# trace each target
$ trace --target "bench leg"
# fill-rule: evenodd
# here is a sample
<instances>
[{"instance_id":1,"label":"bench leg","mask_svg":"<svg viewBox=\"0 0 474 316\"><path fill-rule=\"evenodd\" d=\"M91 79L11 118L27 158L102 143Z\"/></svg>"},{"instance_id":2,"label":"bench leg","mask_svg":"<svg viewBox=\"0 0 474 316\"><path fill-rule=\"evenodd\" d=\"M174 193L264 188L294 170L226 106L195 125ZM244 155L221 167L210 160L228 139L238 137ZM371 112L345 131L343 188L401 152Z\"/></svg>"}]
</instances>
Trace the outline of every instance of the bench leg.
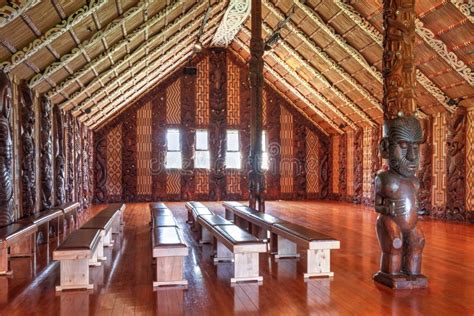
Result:
<instances>
[{"instance_id":1,"label":"bench leg","mask_svg":"<svg viewBox=\"0 0 474 316\"><path fill-rule=\"evenodd\" d=\"M104 247L112 247L114 243L114 241L112 239L112 231L110 228L109 231L106 232L103 240L105 241L103 243Z\"/></svg>"},{"instance_id":2,"label":"bench leg","mask_svg":"<svg viewBox=\"0 0 474 316\"><path fill-rule=\"evenodd\" d=\"M201 225L200 225L201 230L200 239L199 243L201 244L210 243L212 242L212 236L208 230Z\"/></svg>"},{"instance_id":3,"label":"bench leg","mask_svg":"<svg viewBox=\"0 0 474 316\"><path fill-rule=\"evenodd\" d=\"M259 282L263 281L263 277L259 275L259 253L235 253L234 256L234 278L231 278L231 283L241 282L248 281L255 281Z\"/></svg>"},{"instance_id":4,"label":"bench leg","mask_svg":"<svg viewBox=\"0 0 474 316\"><path fill-rule=\"evenodd\" d=\"M301 256L297 253L297 245L291 241L287 239L280 236L278 236L278 248L277 253L274 257L278 259L285 258L292 258Z\"/></svg>"},{"instance_id":5,"label":"bench leg","mask_svg":"<svg viewBox=\"0 0 474 316\"><path fill-rule=\"evenodd\" d=\"M217 241L217 253L213 260L214 262L215 263L225 261L234 261L234 254L226 247L221 242Z\"/></svg>"},{"instance_id":6,"label":"bench leg","mask_svg":"<svg viewBox=\"0 0 474 316\"><path fill-rule=\"evenodd\" d=\"M11 275L12 273L12 271L10 269L8 257L8 247L0 248L0 275L2 276L7 275Z\"/></svg>"},{"instance_id":7,"label":"bench leg","mask_svg":"<svg viewBox=\"0 0 474 316\"><path fill-rule=\"evenodd\" d=\"M330 271L330 249L307 249L307 273L304 274L304 278L316 277L323 276L327 276L329 277L334 276L334 273Z\"/></svg>"},{"instance_id":8,"label":"bench leg","mask_svg":"<svg viewBox=\"0 0 474 316\"><path fill-rule=\"evenodd\" d=\"M188 281L183 278L183 268L184 256L169 256L167 257L156 257L156 281L152 282L154 287L176 285L188 285Z\"/></svg>"},{"instance_id":9,"label":"bench leg","mask_svg":"<svg viewBox=\"0 0 474 316\"><path fill-rule=\"evenodd\" d=\"M69 260L60 260L60 285L56 287L56 291L60 291L72 289L93 289L93 284L89 284L89 268L88 258L83 259Z\"/></svg>"}]
</instances>

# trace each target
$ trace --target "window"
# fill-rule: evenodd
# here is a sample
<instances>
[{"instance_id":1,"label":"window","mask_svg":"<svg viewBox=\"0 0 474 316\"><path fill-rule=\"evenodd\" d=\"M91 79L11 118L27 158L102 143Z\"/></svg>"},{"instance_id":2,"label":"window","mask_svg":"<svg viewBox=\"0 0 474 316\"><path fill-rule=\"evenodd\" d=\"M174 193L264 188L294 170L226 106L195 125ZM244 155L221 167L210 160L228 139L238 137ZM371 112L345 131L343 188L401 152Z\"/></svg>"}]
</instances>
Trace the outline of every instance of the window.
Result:
<instances>
[{"instance_id":1,"label":"window","mask_svg":"<svg viewBox=\"0 0 474 316\"><path fill-rule=\"evenodd\" d=\"M197 168L205 169L209 169L210 167L210 157L208 141L208 131L206 130L197 130L196 133L196 146L194 167Z\"/></svg>"},{"instance_id":2,"label":"window","mask_svg":"<svg viewBox=\"0 0 474 316\"><path fill-rule=\"evenodd\" d=\"M269 157L267 149L268 146L267 135L266 131L262 131L262 147L261 164L260 166L262 170L268 170L269 168Z\"/></svg>"},{"instance_id":3,"label":"window","mask_svg":"<svg viewBox=\"0 0 474 316\"><path fill-rule=\"evenodd\" d=\"M240 141L239 140L239 130L227 130L227 148L225 160L226 168L235 169L240 169L241 167Z\"/></svg>"},{"instance_id":4,"label":"window","mask_svg":"<svg viewBox=\"0 0 474 316\"><path fill-rule=\"evenodd\" d=\"M180 138L180 131L177 129L168 129L166 137L167 141L167 146L166 165L165 163L167 169L181 169L182 167L181 143Z\"/></svg>"}]
</instances>

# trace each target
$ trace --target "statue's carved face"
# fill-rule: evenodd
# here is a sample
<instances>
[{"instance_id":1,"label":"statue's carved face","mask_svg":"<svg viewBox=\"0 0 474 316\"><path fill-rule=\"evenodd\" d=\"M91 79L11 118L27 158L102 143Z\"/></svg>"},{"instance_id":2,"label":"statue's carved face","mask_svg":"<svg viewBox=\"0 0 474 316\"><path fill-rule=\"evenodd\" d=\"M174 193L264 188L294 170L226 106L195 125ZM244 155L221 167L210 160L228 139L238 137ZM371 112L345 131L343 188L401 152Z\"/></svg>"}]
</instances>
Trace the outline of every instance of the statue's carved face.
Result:
<instances>
[{"instance_id":1,"label":"statue's carved face","mask_svg":"<svg viewBox=\"0 0 474 316\"><path fill-rule=\"evenodd\" d=\"M419 121L414 117L401 117L386 122L384 129L384 136L381 146L382 156L388 159L390 169L405 177L413 177L418 169L419 163L419 146L422 141L422 130Z\"/></svg>"}]
</instances>

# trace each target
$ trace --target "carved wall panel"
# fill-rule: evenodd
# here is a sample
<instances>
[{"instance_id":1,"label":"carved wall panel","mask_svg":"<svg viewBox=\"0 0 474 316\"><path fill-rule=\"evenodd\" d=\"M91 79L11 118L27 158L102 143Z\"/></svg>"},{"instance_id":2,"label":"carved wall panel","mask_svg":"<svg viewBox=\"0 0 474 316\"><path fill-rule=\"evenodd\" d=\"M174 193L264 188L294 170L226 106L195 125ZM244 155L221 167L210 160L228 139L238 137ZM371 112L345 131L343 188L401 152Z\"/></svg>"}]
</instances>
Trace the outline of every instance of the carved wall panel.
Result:
<instances>
[{"instance_id":1,"label":"carved wall panel","mask_svg":"<svg viewBox=\"0 0 474 316\"><path fill-rule=\"evenodd\" d=\"M347 163L346 162L347 158L346 160L347 147L346 149L347 139L346 134L340 136L339 147L339 158L338 162L339 168L339 180L338 178L339 186L339 192L341 199L345 199L347 194L347 182L346 167Z\"/></svg>"},{"instance_id":2,"label":"carved wall panel","mask_svg":"<svg viewBox=\"0 0 474 316\"><path fill-rule=\"evenodd\" d=\"M306 189L308 196L315 198L319 192L319 174L318 176L319 168L319 140L317 136L312 131L307 128L306 135L306 162L305 160L306 168Z\"/></svg>"},{"instance_id":3,"label":"carved wall panel","mask_svg":"<svg viewBox=\"0 0 474 316\"><path fill-rule=\"evenodd\" d=\"M209 59L206 55L197 65L197 69L196 86L195 90L196 94L196 127L207 127L209 123Z\"/></svg>"},{"instance_id":4,"label":"carved wall panel","mask_svg":"<svg viewBox=\"0 0 474 316\"><path fill-rule=\"evenodd\" d=\"M465 204L466 172L465 163L466 141L466 112L464 108L458 107L456 112L448 115L447 157L446 159L447 169L447 188L446 219L451 220L464 221L467 219L466 215Z\"/></svg>"},{"instance_id":5,"label":"carved wall panel","mask_svg":"<svg viewBox=\"0 0 474 316\"><path fill-rule=\"evenodd\" d=\"M240 80L241 82L240 73L240 67L233 63L230 58L227 61L227 110L226 108L227 114L227 125L229 128L236 127L240 127Z\"/></svg>"},{"instance_id":6,"label":"carved wall panel","mask_svg":"<svg viewBox=\"0 0 474 316\"><path fill-rule=\"evenodd\" d=\"M92 145L89 141L89 130L84 126L82 126L82 151L81 149L82 157L82 194L83 206L85 209L89 207L90 203L89 188L89 149Z\"/></svg>"},{"instance_id":7,"label":"carved wall panel","mask_svg":"<svg viewBox=\"0 0 474 316\"><path fill-rule=\"evenodd\" d=\"M167 181L166 173L164 166L166 155L166 90L162 89L156 93L155 97L152 102L153 109L152 114L153 119L152 124L153 141L152 146L152 184L153 200L159 200L166 197L166 179Z\"/></svg>"},{"instance_id":8,"label":"carved wall panel","mask_svg":"<svg viewBox=\"0 0 474 316\"><path fill-rule=\"evenodd\" d=\"M324 199L328 198L330 191L331 172L330 165L330 154L331 150L330 145L330 141L328 137L324 138L323 139L320 135L319 140L320 147L319 150L320 163L319 168L320 168L319 172L320 194L320 199Z\"/></svg>"},{"instance_id":9,"label":"carved wall panel","mask_svg":"<svg viewBox=\"0 0 474 316\"><path fill-rule=\"evenodd\" d=\"M40 210L46 210L51 208L53 203L53 198L52 193L53 188L52 151L52 109L49 100L43 97L41 98L40 125L40 159L41 181L41 193Z\"/></svg>"},{"instance_id":10,"label":"carved wall panel","mask_svg":"<svg viewBox=\"0 0 474 316\"><path fill-rule=\"evenodd\" d=\"M126 201L133 201L137 193L137 158L136 153L137 139L136 135L137 129L137 116L136 111L131 113L129 117L123 122L122 141L122 199Z\"/></svg>"},{"instance_id":11,"label":"carved wall panel","mask_svg":"<svg viewBox=\"0 0 474 316\"><path fill-rule=\"evenodd\" d=\"M36 156L35 149L35 132L34 128L35 124L35 116L32 91L28 87L24 81L20 85L20 109L21 129L20 127L21 139L20 154L22 159L21 164L21 176L22 214L24 216L28 216L34 213L36 201L36 165L35 160Z\"/></svg>"},{"instance_id":12,"label":"carved wall panel","mask_svg":"<svg viewBox=\"0 0 474 316\"><path fill-rule=\"evenodd\" d=\"M340 177L339 170L339 161L340 151L339 153L340 147L340 137L339 135L335 135L331 137L331 147L332 155L331 159L332 179L332 193L334 194L334 198L338 198L340 192L339 191L339 175Z\"/></svg>"},{"instance_id":13,"label":"carved wall panel","mask_svg":"<svg viewBox=\"0 0 474 316\"><path fill-rule=\"evenodd\" d=\"M179 171L171 170L167 172L166 189L166 193L170 199L177 199L180 197L181 191L181 175Z\"/></svg>"},{"instance_id":14,"label":"carved wall panel","mask_svg":"<svg viewBox=\"0 0 474 316\"><path fill-rule=\"evenodd\" d=\"M280 197L280 173L281 151L281 146L280 131L281 127L280 122L280 103L283 102L276 92L267 86L265 86L267 106L266 109L268 118L266 127L264 124L264 126L267 131L268 140L269 169L266 173L266 199L276 199Z\"/></svg>"},{"instance_id":15,"label":"carved wall panel","mask_svg":"<svg viewBox=\"0 0 474 316\"><path fill-rule=\"evenodd\" d=\"M81 134L82 127L77 119L73 119L74 129L74 135L75 139L74 144L75 174L75 179L74 177L75 182L74 186L76 194L76 201L80 203L81 207L82 211L84 206L83 203L83 195L82 197L83 190L82 185L83 177L82 170L83 172L82 159L82 139Z\"/></svg>"},{"instance_id":16,"label":"carved wall panel","mask_svg":"<svg viewBox=\"0 0 474 316\"><path fill-rule=\"evenodd\" d=\"M249 74L248 69L241 67L239 73L239 84L240 118L241 144L242 156L243 160L240 185L241 189L241 200L249 200L249 180L248 175L251 165L247 163L250 152L250 132L249 128L250 122L250 99ZM235 62L232 58L227 62ZM266 129L266 125L262 125L262 128Z\"/></svg>"},{"instance_id":17,"label":"carved wall panel","mask_svg":"<svg viewBox=\"0 0 474 316\"><path fill-rule=\"evenodd\" d=\"M354 130L349 130L346 134L346 178L347 188L346 197L346 201L352 201L352 197L354 193L354 185L353 187L354 179Z\"/></svg>"},{"instance_id":18,"label":"carved wall panel","mask_svg":"<svg viewBox=\"0 0 474 316\"><path fill-rule=\"evenodd\" d=\"M111 130L106 137L106 151L103 156L107 157L106 172L106 182L105 184L107 192L107 199L111 201L120 199L122 195L122 123ZM97 147L98 154L97 159L99 164L102 157L101 148ZM100 191L101 186L102 187L101 183L96 182L96 185Z\"/></svg>"},{"instance_id":19,"label":"carved wall panel","mask_svg":"<svg viewBox=\"0 0 474 316\"><path fill-rule=\"evenodd\" d=\"M241 187L240 171L238 170L226 170L226 197L229 199L236 199L236 197L240 197L241 195L242 189L246 189Z\"/></svg>"},{"instance_id":20,"label":"carved wall panel","mask_svg":"<svg viewBox=\"0 0 474 316\"><path fill-rule=\"evenodd\" d=\"M180 98L181 94L181 78L172 83L166 90L166 122L171 125L174 124L179 125L181 121L181 102Z\"/></svg>"},{"instance_id":21,"label":"carved wall panel","mask_svg":"<svg viewBox=\"0 0 474 316\"><path fill-rule=\"evenodd\" d=\"M89 160L88 164L89 168L89 177L88 175L89 181L89 191L88 198L89 204L93 202L92 201L94 194L94 185L95 181L93 176L94 174L94 142L93 133L90 129L88 132L89 146L84 149L88 151L88 156Z\"/></svg>"},{"instance_id":22,"label":"carved wall panel","mask_svg":"<svg viewBox=\"0 0 474 316\"><path fill-rule=\"evenodd\" d=\"M226 119L227 115L226 110L227 89L226 85L227 77L226 52L222 50L213 50L210 54L210 86L209 93L210 115L209 137L210 143L211 168L209 190L209 198L213 200L220 200L225 199L225 169L224 171L226 144L225 134L226 126Z\"/></svg>"},{"instance_id":23,"label":"carved wall panel","mask_svg":"<svg viewBox=\"0 0 474 316\"><path fill-rule=\"evenodd\" d=\"M12 104L12 88L11 83L6 74L0 72L0 138L0 227L10 224L13 220L13 207L14 209L13 195L14 191L13 186L13 147L11 122Z\"/></svg>"},{"instance_id":24,"label":"carved wall panel","mask_svg":"<svg viewBox=\"0 0 474 316\"><path fill-rule=\"evenodd\" d=\"M306 151L306 128L304 124L299 120L294 120L294 151L295 155L294 159L295 163L294 172L294 195L296 199L306 199L306 171L305 167Z\"/></svg>"},{"instance_id":25,"label":"carved wall panel","mask_svg":"<svg viewBox=\"0 0 474 316\"><path fill-rule=\"evenodd\" d=\"M107 147L108 139L108 135L101 131L102 132L94 134L94 200L93 198L94 203L104 203L107 201L108 193L107 191L109 187L107 185L108 179L107 169L109 161L107 158L108 146Z\"/></svg>"},{"instance_id":26,"label":"carved wall panel","mask_svg":"<svg viewBox=\"0 0 474 316\"><path fill-rule=\"evenodd\" d=\"M180 117L182 136L182 151L183 167L181 179L181 200L191 200L194 196L196 184L195 183L194 167L195 145L196 106L195 97L196 93L195 88L196 87L195 76L183 75L181 81L181 119Z\"/></svg>"},{"instance_id":27,"label":"carved wall panel","mask_svg":"<svg viewBox=\"0 0 474 316\"><path fill-rule=\"evenodd\" d=\"M66 148L67 156L67 188L66 192L68 201L69 202L75 201L76 197L75 198L74 185L74 144L75 140L73 130L73 122L71 113L67 111L66 118L67 144Z\"/></svg>"},{"instance_id":28,"label":"carved wall panel","mask_svg":"<svg viewBox=\"0 0 474 316\"><path fill-rule=\"evenodd\" d=\"M137 111L137 188L137 194L145 201L151 199L152 191L152 178L150 169L152 156L152 105L150 101Z\"/></svg>"},{"instance_id":29,"label":"carved wall panel","mask_svg":"<svg viewBox=\"0 0 474 316\"><path fill-rule=\"evenodd\" d=\"M281 193L282 197L287 198L291 198L294 190L294 148L293 144L294 140L294 136L293 117L289 111L285 107L281 106L280 111L280 125L281 127L280 132L281 152L280 175L280 183Z\"/></svg>"},{"instance_id":30,"label":"carved wall panel","mask_svg":"<svg viewBox=\"0 0 474 316\"><path fill-rule=\"evenodd\" d=\"M363 185L363 129L358 129L354 135L354 166L353 164L354 172L354 181L353 185L354 189L353 198L353 202L358 204L362 203Z\"/></svg>"},{"instance_id":31,"label":"carved wall panel","mask_svg":"<svg viewBox=\"0 0 474 316\"><path fill-rule=\"evenodd\" d=\"M372 192L372 184L373 180L372 173L372 163L373 165L372 156L372 140L373 136L371 128L364 128L363 131L363 193L362 195L364 204L369 204L370 199Z\"/></svg>"},{"instance_id":32,"label":"carved wall panel","mask_svg":"<svg viewBox=\"0 0 474 316\"><path fill-rule=\"evenodd\" d=\"M64 143L64 130L63 117L58 107L53 107L53 114L56 127L55 148L55 204L60 205L66 202L66 187L65 166ZM89 193L88 196L92 196Z\"/></svg>"},{"instance_id":33,"label":"carved wall panel","mask_svg":"<svg viewBox=\"0 0 474 316\"><path fill-rule=\"evenodd\" d=\"M433 145L432 168L432 197L433 215L442 214L446 205L446 160L447 152L446 148L447 130L446 113L439 113L433 117L433 124L432 128L433 132Z\"/></svg>"},{"instance_id":34,"label":"carved wall panel","mask_svg":"<svg viewBox=\"0 0 474 316\"><path fill-rule=\"evenodd\" d=\"M195 194L200 197L198 198L201 200L205 197L206 197L209 191L209 176L207 171L205 170L195 170L195 185L196 183Z\"/></svg>"},{"instance_id":35,"label":"carved wall panel","mask_svg":"<svg viewBox=\"0 0 474 316\"><path fill-rule=\"evenodd\" d=\"M429 214L431 211L431 200L432 178L432 157L433 153L432 146L432 123L430 117L421 121L422 126L425 140L423 144L420 147L420 166L418 171L417 176L420 181L420 188L418 194L419 212L423 214Z\"/></svg>"},{"instance_id":36,"label":"carved wall panel","mask_svg":"<svg viewBox=\"0 0 474 316\"><path fill-rule=\"evenodd\" d=\"M467 113L466 134L466 210L469 211L468 215L470 222L474 221L474 111L472 110Z\"/></svg>"}]
</instances>

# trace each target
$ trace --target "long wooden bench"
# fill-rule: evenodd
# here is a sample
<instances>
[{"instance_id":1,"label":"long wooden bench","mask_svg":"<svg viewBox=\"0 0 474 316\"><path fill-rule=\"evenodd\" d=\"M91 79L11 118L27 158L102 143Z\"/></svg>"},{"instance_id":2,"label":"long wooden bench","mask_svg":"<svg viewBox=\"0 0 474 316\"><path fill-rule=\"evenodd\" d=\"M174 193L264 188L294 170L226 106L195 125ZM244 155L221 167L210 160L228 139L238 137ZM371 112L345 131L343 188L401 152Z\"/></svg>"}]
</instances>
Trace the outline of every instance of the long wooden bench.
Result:
<instances>
[{"instance_id":1,"label":"long wooden bench","mask_svg":"<svg viewBox=\"0 0 474 316\"><path fill-rule=\"evenodd\" d=\"M340 241L300 225L291 223L270 215L254 211L247 207L237 202L224 202L225 210L230 214L238 221L237 218L246 222L250 232L258 236L271 234L271 244L277 247L275 258L299 257L297 250L297 245L307 250L307 271L304 275L305 278L320 276L332 276L335 274L330 271L330 249L340 249Z\"/></svg>"},{"instance_id":2,"label":"long wooden bench","mask_svg":"<svg viewBox=\"0 0 474 316\"><path fill-rule=\"evenodd\" d=\"M90 265L100 265L99 259L101 261L107 260L104 254L104 247L112 247L114 242L112 238L112 229L114 222L114 217L94 217L85 223L79 230L89 230L87 229L96 230L100 230L100 235L98 249L98 253L97 257L95 257L90 261Z\"/></svg>"},{"instance_id":3,"label":"long wooden bench","mask_svg":"<svg viewBox=\"0 0 474 316\"><path fill-rule=\"evenodd\" d=\"M234 261L234 276L231 280L231 283L250 281L263 281L263 277L259 275L259 253L266 252L267 245L265 241L259 239L221 216L213 214L213 212L197 203L193 203L187 202L186 206L191 213L197 224L201 229L201 242L206 241L212 236L215 242L216 250L216 254L213 259L215 263L222 261Z\"/></svg>"},{"instance_id":4,"label":"long wooden bench","mask_svg":"<svg viewBox=\"0 0 474 316\"><path fill-rule=\"evenodd\" d=\"M41 230L44 236L44 240L47 245L47 253L49 253L50 231L51 222L55 222L57 238L57 245L59 245L60 240L59 236L60 230L61 220L65 214L61 211L63 210L53 208L47 211L43 211L22 219L17 222L20 223L32 223L37 226L39 231Z\"/></svg>"},{"instance_id":5,"label":"long wooden bench","mask_svg":"<svg viewBox=\"0 0 474 316\"><path fill-rule=\"evenodd\" d=\"M31 257L33 260L33 265L36 266L36 240L37 226L31 222L24 223L14 223L4 227L0 228L0 275L12 275L9 258L14 257Z\"/></svg>"},{"instance_id":6,"label":"long wooden bench","mask_svg":"<svg viewBox=\"0 0 474 316\"><path fill-rule=\"evenodd\" d=\"M69 228L71 217L74 221L74 227L75 229L78 225L78 214L77 212L80 206L81 205L77 202L70 202L58 206L53 209L58 209L62 211L64 215L64 219L65 219L68 226ZM64 229L64 224L62 225L63 229Z\"/></svg>"},{"instance_id":7,"label":"long wooden bench","mask_svg":"<svg viewBox=\"0 0 474 316\"><path fill-rule=\"evenodd\" d=\"M185 206L188 212L188 218L187 222L190 224L193 229L199 228L200 227L196 227L197 217L201 215L213 215L214 213L210 210L203 204L199 202L191 201L192 202L187 202L186 201Z\"/></svg>"},{"instance_id":8,"label":"long wooden bench","mask_svg":"<svg viewBox=\"0 0 474 316\"><path fill-rule=\"evenodd\" d=\"M184 279L183 271L184 269L184 259L188 254L188 248L178 228L174 226L161 226L153 229L152 239L153 253L153 257L156 261L156 281L152 282L154 287L175 285L187 285L188 281Z\"/></svg>"},{"instance_id":9,"label":"long wooden bench","mask_svg":"<svg viewBox=\"0 0 474 316\"><path fill-rule=\"evenodd\" d=\"M123 214L125 209L125 204L121 203L117 203L115 204L111 204L106 208L95 215L95 217L99 217L112 218L113 223L112 224L112 234L118 234L122 231L122 227L124 224L123 218Z\"/></svg>"},{"instance_id":10,"label":"long wooden bench","mask_svg":"<svg viewBox=\"0 0 474 316\"><path fill-rule=\"evenodd\" d=\"M183 274L184 266L184 259L188 254L188 247L186 244L172 212L168 209L164 203L161 202L157 203L152 203L149 205L152 225L152 253L156 266L156 281L152 282L154 287L165 286L187 285L189 283L184 278Z\"/></svg>"},{"instance_id":11,"label":"long wooden bench","mask_svg":"<svg viewBox=\"0 0 474 316\"><path fill-rule=\"evenodd\" d=\"M89 283L89 263L92 261L97 261L99 246L100 248L100 235L101 231L97 229L80 229L71 233L66 239L53 253L53 259L59 261L60 261L60 285L56 287L56 291L60 291L74 289L93 289L93 285Z\"/></svg>"}]
</instances>

